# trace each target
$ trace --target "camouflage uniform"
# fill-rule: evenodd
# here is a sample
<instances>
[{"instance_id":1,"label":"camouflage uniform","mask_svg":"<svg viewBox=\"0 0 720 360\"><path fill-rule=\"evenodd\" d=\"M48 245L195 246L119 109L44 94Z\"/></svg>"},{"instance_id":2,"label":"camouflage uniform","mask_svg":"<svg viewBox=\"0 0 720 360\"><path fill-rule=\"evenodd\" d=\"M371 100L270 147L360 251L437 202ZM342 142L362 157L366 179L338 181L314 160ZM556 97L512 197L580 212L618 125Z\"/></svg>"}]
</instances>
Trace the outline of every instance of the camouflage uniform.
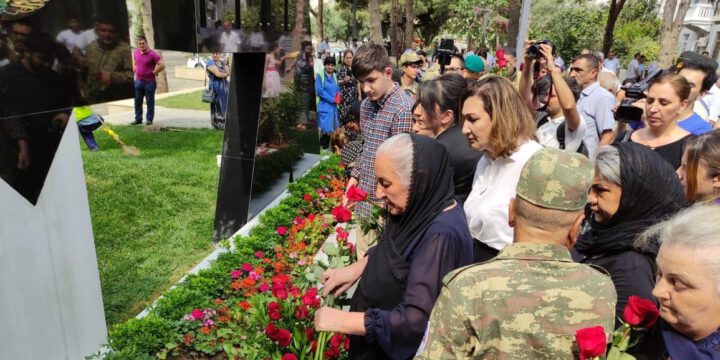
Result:
<instances>
[{"instance_id":1,"label":"camouflage uniform","mask_svg":"<svg viewBox=\"0 0 720 360\"><path fill-rule=\"evenodd\" d=\"M574 343L574 334L578 329L602 325L609 337L613 330L616 299L614 285L609 277L586 265L574 263L567 248L516 237L515 243L508 245L491 261L462 268L449 273L443 280L443 289L432 311L424 350L417 359L572 359L577 347ZM517 188L517 196L539 207L567 211L580 209L584 206L592 177L592 165L581 155L553 149L544 149L539 151L525 164Z\"/></svg>"},{"instance_id":2,"label":"camouflage uniform","mask_svg":"<svg viewBox=\"0 0 720 360\"><path fill-rule=\"evenodd\" d=\"M87 79L85 83L85 95L91 103L130 98L134 96L133 78L132 57L130 45L126 42L120 41L111 48L107 49L103 48L96 40L89 45L87 51ZM101 72L107 72L111 73L111 84L108 86L103 85L98 79Z\"/></svg>"}]
</instances>

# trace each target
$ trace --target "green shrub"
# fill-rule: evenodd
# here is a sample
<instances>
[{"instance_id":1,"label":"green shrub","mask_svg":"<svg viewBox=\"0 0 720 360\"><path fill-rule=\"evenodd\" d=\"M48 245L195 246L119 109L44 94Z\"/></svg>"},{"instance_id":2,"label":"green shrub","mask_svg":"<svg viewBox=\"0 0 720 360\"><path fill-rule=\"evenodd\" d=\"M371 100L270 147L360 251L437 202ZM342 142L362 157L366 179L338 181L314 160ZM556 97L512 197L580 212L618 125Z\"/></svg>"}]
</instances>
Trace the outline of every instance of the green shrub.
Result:
<instances>
[{"instance_id":1,"label":"green shrub","mask_svg":"<svg viewBox=\"0 0 720 360\"><path fill-rule=\"evenodd\" d=\"M144 318L140 319L131 319L124 323L115 326L109 334L109 346L120 354L130 355L128 353L150 356L155 354L164 348L168 344L174 344L178 338L173 327L170 322L157 316L151 314Z\"/></svg>"},{"instance_id":2,"label":"green shrub","mask_svg":"<svg viewBox=\"0 0 720 360\"><path fill-rule=\"evenodd\" d=\"M208 306L213 298L212 294L204 293L198 290L192 290L183 284L166 292L162 298L158 300L155 307L153 308L152 313L165 319L172 320L180 320L184 315L189 313L196 308L202 308Z\"/></svg>"}]
</instances>

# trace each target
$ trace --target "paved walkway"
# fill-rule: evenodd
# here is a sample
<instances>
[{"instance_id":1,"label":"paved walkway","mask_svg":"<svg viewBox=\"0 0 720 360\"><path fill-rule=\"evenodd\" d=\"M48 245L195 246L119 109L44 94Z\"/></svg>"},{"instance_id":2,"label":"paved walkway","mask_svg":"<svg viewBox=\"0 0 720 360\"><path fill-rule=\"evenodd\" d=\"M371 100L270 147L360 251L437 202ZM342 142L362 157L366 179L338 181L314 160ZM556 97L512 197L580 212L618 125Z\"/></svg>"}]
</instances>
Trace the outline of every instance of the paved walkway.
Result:
<instances>
[{"instance_id":1,"label":"paved walkway","mask_svg":"<svg viewBox=\"0 0 720 360\"><path fill-rule=\"evenodd\" d=\"M156 106L155 111L155 118L153 122L153 126L164 127L189 128L212 128L210 121L210 115L209 111L168 108ZM134 121L134 111L127 111L103 116L106 122L112 125L128 125Z\"/></svg>"}]
</instances>

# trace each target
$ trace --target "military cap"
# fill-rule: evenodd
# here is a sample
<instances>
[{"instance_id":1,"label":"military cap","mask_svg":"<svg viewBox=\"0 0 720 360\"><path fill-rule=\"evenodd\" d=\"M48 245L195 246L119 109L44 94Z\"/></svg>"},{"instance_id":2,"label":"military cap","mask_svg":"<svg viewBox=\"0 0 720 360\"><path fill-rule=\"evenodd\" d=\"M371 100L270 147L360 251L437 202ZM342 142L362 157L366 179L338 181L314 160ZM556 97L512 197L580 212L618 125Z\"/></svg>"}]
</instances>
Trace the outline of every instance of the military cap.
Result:
<instances>
[{"instance_id":1,"label":"military cap","mask_svg":"<svg viewBox=\"0 0 720 360\"><path fill-rule=\"evenodd\" d=\"M694 65L706 68L712 68L715 72L718 67L718 63L714 60L700 54L696 52L690 51L684 51L679 57L676 64L677 69L680 70L688 64L694 64Z\"/></svg>"},{"instance_id":2,"label":"military cap","mask_svg":"<svg viewBox=\"0 0 720 360\"><path fill-rule=\"evenodd\" d=\"M400 58L400 63L403 67L404 66L408 64L420 64L423 62L422 61L415 51L409 50L402 54Z\"/></svg>"},{"instance_id":3,"label":"military cap","mask_svg":"<svg viewBox=\"0 0 720 360\"><path fill-rule=\"evenodd\" d=\"M551 209L568 211L582 209L587 201L587 195L592 183L593 173L593 167L588 158L580 154L556 149L545 148L535 153L527 162L523 168L516 190L517 196L539 207Z\"/></svg>"}]
</instances>

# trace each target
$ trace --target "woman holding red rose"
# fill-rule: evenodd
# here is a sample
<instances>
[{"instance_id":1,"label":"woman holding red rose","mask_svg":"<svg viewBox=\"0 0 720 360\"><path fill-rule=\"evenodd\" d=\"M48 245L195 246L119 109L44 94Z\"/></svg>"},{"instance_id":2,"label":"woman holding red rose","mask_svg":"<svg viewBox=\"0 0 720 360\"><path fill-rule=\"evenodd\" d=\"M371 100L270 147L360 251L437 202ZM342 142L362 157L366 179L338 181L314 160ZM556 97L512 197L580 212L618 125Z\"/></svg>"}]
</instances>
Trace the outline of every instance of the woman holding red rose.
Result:
<instances>
[{"instance_id":1,"label":"woman holding red rose","mask_svg":"<svg viewBox=\"0 0 720 360\"><path fill-rule=\"evenodd\" d=\"M660 327L668 357L674 360L690 359L695 360L720 360L720 221L720 207L712 205L696 205L654 228L644 235L640 242L644 244L657 238L661 244L657 260L657 281L652 293L660 302Z\"/></svg>"},{"instance_id":2,"label":"woman holding red rose","mask_svg":"<svg viewBox=\"0 0 720 360\"><path fill-rule=\"evenodd\" d=\"M323 293L341 294L360 279L358 286L353 296L350 313L330 308L321 308L315 314L315 328L319 331L339 332L351 335L350 357L354 359L409 359L415 355L425 331L432 308L440 292L443 277L452 270L472 263L472 241L462 207L454 199L454 188L449 156L445 147L431 138L408 134L400 134L389 139L378 148L375 165L378 181L376 195L386 201L388 213L387 222L378 245L370 249L367 255L354 264L341 269L329 270L323 275L324 285Z\"/></svg>"}]
</instances>

